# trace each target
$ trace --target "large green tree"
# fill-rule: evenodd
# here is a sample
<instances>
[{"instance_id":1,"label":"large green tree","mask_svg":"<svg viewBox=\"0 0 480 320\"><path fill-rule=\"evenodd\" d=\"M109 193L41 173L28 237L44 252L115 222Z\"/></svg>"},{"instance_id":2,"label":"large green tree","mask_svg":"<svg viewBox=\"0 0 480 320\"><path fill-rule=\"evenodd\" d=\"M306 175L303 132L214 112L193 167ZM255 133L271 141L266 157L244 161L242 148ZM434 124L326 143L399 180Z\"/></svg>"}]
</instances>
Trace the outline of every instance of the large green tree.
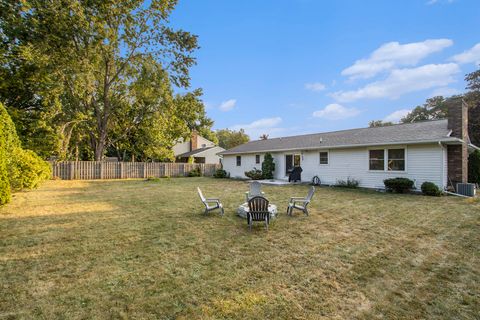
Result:
<instances>
[{"instance_id":1,"label":"large green tree","mask_svg":"<svg viewBox=\"0 0 480 320\"><path fill-rule=\"evenodd\" d=\"M250 141L250 137L247 135L243 129L241 129L238 131L227 129L220 129L222 130L217 130L216 133L218 140L219 146L225 149L230 149L237 146L245 143Z\"/></svg>"},{"instance_id":2,"label":"large green tree","mask_svg":"<svg viewBox=\"0 0 480 320\"><path fill-rule=\"evenodd\" d=\"M91 155L99 161L107 148L124 138L117 131L123 128L128 135L133 127L138 128L144 125L158 124L155 141L165 148L170 143L160 138L171 139L171 132L163 132L161 128L170 129L171 122L165 123L167 116L172 116L172 122L185 122L176 128L188 128L192 117L204 123L208 122L203 110L195 110L190 113L174 102L171 91L170 83L180 88L189 88L189 69L195 62L193 52L198 48L197 37L182 30L175 30L170 27L168 19L176 4L175 0L145 0L41 1L28 0L20 1L3 0L0 7L1 67L0 99L4 100L15 121L24 142L38 148L47 141L60 157L68 157L74 148ZM153 85L149 82L156 71L164 81L162 85ZM156 114L156 119L147 116ZM169 82L164 79L167 73ZM41 138L37 143L34 137Z\"/></svg>"},{"instance_id":3,"label":"large green tree","mask_svg":"<svg viewBox=\"0 0 480 320\"><path fill-rule=\"evenodd\" d=\"M389 121L377 120L373 120L369 122L369 126L370 128L375 127L381 127L394 125L394 123Z\"/></svg>"}]
</instances>

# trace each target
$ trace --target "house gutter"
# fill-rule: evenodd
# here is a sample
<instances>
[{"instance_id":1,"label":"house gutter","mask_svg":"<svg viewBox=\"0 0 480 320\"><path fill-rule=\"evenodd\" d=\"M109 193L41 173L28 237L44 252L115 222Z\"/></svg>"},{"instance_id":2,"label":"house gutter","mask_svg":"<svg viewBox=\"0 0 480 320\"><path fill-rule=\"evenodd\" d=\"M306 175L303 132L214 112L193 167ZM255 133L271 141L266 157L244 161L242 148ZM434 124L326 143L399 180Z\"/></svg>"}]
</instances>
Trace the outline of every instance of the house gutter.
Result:
<instances>
[{"instance_id":1,"label":"house gutter","mask_svg":"<svg viewBox=\"0 0 480 320\"><path fill-rule=\"evenodd\" d=\"M219 155L228 155L245 154L249 154L263 152L269 152L273 153L278 152L292 151L311 150L333 149L352 148L362 147L377 146L400 145L406 145L427 144L447 142L458 144L464 143L461 139L457 138L447 138L449 139L438 140L416 141L404 141L388 143L388 142L377 143L363 144L341 145L337 146L320 146L301 148L297 148L275 149L268 149L251 151L235 152L236 151L229 152L227 151L219 153ZM480 148L473 146L478 149Z\"/></svg>"},{"instance_id":2,"label":"house gutter","mask_svg":"<svg viewBox=\"0 0 480 320\"><path fill-rule=\"evenodd\" d=\"M445 178L444 175L445 171L444 173L445 159L444 146L443 146L441 141L438 142L438 143L440 147L442 152L441 153L442 159L441 164L441 181L443 185L445 181L444 178ZM445 191L447 188L448 182L447 180L447 185L444 185L443 188ZM448 174L448 165L447 167L447 176Z\"/></svg>"}]
</instances>

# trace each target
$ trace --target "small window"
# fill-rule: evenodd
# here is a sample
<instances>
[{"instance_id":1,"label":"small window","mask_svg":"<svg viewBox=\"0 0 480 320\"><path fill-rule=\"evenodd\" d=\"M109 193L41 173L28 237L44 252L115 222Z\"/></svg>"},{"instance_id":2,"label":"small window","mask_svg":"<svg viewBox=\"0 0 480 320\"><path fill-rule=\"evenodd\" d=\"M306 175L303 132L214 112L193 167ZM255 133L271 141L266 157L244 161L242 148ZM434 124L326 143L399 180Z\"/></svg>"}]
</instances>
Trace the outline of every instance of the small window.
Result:
<instances>
[{"instance_id":1,"label":"small window","mask_svg":"<svg viewBox=\"0 0 480 320\"><path fill-rule=\"evenodd\" d=\"M328 153L329 152L320 152L319 155L319 163L322 165L327 165L329 160Z\"/></svg>"},{"instance_id":2,"label":"small window","mask_svg":"<svg viewBox=\"0 0 480 320\"><path fill-rule=\"evenodd\" d=\"M405 149L388 149L388 171L405 171Z\"/></svg>"},{"instance_id":3,"label":"small window","mask_svg":"<svg viewBox=\"0 0 480 320\"><path fill-rule=\"evenodd\" d=\"M236 164L237 166L241 166L241 156L236 156Z\"/></svg>"},{"instance_id":4,"label":"small window","mask_svg":"<svg viewBox=\"0 0 480 320\"><path fill-rule=\"evenodd\" d=\"M385 153L383 149L380 149L376 150L370 150L369 153L369 170L384 170L385 158Z\"/></svg>"},{"instance_id":5,"label":"small window","mask_svg":"<svg viewBox=\"0 0 480 320\"><path fill-rule=\"evenodd\" d=\"M260 164L260 155L256 155L255 158L255 162L256 164Z\"/></svg>"}]
</instances>

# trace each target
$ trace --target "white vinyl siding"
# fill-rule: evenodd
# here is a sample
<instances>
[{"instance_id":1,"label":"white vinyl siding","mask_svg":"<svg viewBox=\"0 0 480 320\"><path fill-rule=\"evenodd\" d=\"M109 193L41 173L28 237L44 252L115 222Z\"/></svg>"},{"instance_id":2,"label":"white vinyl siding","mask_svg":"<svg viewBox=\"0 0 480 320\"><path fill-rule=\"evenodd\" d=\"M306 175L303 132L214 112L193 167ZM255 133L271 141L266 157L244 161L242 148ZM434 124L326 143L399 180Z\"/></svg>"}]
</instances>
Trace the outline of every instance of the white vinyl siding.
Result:
<instances>
[{"instance_id":1,"label":"white vinyl siding","mask_svg":"<svg viewBox=\"0 0 480 320\"><path fill-rule=\"evenodd\" d=\"M438 144L426 144L424 145L411 145L405 146L405 171L369 171L369 148L329 149L329 165L319 165L319 152L324 150L314 150L301 152L302 181L310 181L316 174L321 180L322 184L335 184L337 180L345 180L349 177L359 180L361 187L372 188L380 188L384 186L383 180L392 177L406 177L414 180L418 190L424 181L431 181L440 187L444 185L444 176L446 156L443 155L444 151ZM255 164L255 154L242 154L242 167L235 167L235 155L225 156L224 161L224 169L234 177L245 177L244 172L259 166ZM274 174L276 179L285 180L285 155L290 153L272 153L276 168ZM375 147L375 149L396 149L400 147L388 146Z\"/></svg>"}]
</instances>

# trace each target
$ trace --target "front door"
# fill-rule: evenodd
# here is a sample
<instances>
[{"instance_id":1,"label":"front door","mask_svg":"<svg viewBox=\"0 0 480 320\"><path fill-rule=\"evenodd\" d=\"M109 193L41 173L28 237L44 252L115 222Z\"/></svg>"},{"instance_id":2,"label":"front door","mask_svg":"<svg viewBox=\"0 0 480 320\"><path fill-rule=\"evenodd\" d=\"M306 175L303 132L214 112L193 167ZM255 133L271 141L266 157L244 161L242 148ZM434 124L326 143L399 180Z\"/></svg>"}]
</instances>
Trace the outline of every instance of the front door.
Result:
<instances>
[{"instance_id":1,"label":"front door","mask_svg":"<svg viewBox=\"0 0 480 320\"><path fill-rule=\"evenodd\" d=\"M285 160L286 158L286 174L284 175L288 176L290 174L294 167L301 166L301 155L299 154L287 154Z\"/></svg>"}]
</instances>

